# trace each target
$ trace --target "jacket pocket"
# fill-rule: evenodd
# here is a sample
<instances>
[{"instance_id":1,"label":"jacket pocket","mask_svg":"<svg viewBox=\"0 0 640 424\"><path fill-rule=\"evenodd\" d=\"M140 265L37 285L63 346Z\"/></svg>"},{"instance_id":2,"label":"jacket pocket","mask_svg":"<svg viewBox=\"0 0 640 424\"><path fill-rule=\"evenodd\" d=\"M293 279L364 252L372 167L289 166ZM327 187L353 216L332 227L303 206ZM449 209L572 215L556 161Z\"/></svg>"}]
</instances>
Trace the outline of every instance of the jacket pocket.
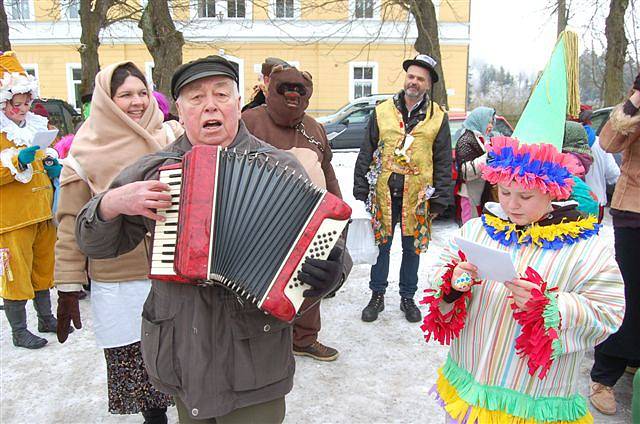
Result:
<instances>
[{"instance_id":1,"label":"jacket pocket","mask_svg":"<svg viewBox=\"0 0 640 424\"><path fill-rule=\"evenodd\" d=\"M236 391L244 391L257 389L277 382L286 378L292 373L294 364L292 353L291 326L270 316L266 316L263 312L255 310L250 312L238 312L232 322L234 367L232 387Z\"/></svg>"},{"instance_id":2,"label":"jacket pocket","mask_svg":"<svg viewBox=\"0 0 640 424\"><path fill-rule=\"evenodd\" d=\"M182 386L175 370L174 355L174 323L173 319L150 321L143 314L142 321L142 339L141 348L143 360L148 374L152 378L167 386L175 388Z\"/></svg>"}]
</instances>

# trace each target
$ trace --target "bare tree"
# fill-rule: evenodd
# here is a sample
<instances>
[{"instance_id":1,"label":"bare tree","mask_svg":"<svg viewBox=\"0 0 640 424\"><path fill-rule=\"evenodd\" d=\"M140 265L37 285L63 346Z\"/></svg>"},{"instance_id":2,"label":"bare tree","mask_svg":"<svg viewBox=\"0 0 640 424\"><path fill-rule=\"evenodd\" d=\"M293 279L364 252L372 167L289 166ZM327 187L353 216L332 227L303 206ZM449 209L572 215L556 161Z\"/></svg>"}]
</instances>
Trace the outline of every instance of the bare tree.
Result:
<instances>
[{"instance_id":1,"label":"bare tree","mask_svg":"<svg viewBox=\"0 0 640 424\"><path fill-rule=\"evenodd\" d=\"M604 101L605 105L613 105L621 101L624 95L623 73L628 41L625 32L624 19L627 8L629 4L629 0L611 0L609 14L606 19L605 26L605 34L607 42L607 48L605 58L604 87Z\"/></svg>"},{"instance_id":2,"label":"bare tree","mask_svg":"<svg viewBox=\"0 0 640 424\"><path fill-rule=\"evenodd\" d=\"M9 29L7 16L4 5L4 1L0 1L0 51L6 51L11 50L11 46L9 36Z\"/></svg>"},{"instance_id":3,"label":"bare tree","mask_svg":"<svg viewBox=\"0 0 640 424\"><path fill-rule=\"evenodd\" d=\"M184 43L183 33L177 30L170 13L168 2L164 0L149 0L147 5L138 24L143 33L143 39L154 61L153 78L154 83L157 89L166 94L170 93L171 78L176 68L182 64L182 50Z\"/></svg>"},{"instance_id":4,"label":"bare tree","mask_svg":"<svg viewBox=\"0 0 640 424\"><path fill-rule=\"evenodd\" d=\"M436 102L448 108L448 101L444 73L442 67L441 51L440 47L439 38L438 26L434 4L431 0L394 0L390 3L395 3L411 13L415 21L418 32L418 36L414 44L414 48L418 53L427 54L432 57L437 61L436 71L440 78L439 83L435 85L433 95Z\"/></svg>"},{"instance_id":5,"label":"bare tree","mask_svg":"<svg viewBox=\"0 0 640 424\"><path fill-rule=\"evenodd\" d=\"M568 23L569 13L569 9L568 9L566 0L558 0L557 3L557 35L564 31Z\"/></svg>"}]
</instances>

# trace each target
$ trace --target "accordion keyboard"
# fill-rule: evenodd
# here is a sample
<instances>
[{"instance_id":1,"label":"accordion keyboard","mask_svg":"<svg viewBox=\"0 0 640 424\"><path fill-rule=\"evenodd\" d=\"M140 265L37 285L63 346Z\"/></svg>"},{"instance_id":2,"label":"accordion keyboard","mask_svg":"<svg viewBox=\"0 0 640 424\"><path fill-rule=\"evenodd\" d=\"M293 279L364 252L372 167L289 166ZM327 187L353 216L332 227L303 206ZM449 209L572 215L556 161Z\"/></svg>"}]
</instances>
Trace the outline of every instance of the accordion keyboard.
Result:
<instances>
[{"instance_id":1,"label":"accordion keyboard","mask_svg":"<svg viewBox=\"0 0 640 424\"><path fill-rule=\"evenodd\" d=\"M157 211L157 213L167 219L163 222L156 222L153 241L153 254L151 262L151 274L162 275L176 275L173 267L177 237L178 219L180 203L180 191L182 179L182 169L161 170L159 180L167 184L171 187L171 208Z\"/></svg>"}]
</instances>

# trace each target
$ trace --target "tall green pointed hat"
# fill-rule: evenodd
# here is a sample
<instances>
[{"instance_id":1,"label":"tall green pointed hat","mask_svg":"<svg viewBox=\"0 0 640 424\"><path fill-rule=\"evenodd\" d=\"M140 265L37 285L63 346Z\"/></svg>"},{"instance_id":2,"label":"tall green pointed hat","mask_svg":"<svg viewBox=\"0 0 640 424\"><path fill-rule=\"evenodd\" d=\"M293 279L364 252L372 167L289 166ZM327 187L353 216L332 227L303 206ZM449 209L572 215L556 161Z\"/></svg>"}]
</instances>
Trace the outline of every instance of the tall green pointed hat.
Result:
<instances>
[{"instance_id":1,"label":"tall green pointed hat","mask_svg":"<svg viewBox=\"0 0 640 424\"><path fill-rule=\"evenodd\" d=\"M562 148L565 128L565 122L568 116L578 116L580 111L579 84L578 36L574 31L566 30L560 34L550 59L541 75L536 82L512 137L517 138L522 143L536 144L547 143L554 145L560 152Z\"/></svg>"}]
</instances>

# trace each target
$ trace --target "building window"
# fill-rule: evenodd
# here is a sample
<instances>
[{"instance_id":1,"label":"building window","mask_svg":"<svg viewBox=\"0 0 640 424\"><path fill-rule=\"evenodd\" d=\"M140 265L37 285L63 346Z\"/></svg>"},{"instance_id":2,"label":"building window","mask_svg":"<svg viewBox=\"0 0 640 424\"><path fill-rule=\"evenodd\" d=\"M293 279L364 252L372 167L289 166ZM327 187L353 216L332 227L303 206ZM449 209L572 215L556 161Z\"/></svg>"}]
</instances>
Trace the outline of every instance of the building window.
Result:
<instances>
[{"instance_id":1,"label":"building window","mask_svg":"<svg viewBox=\"0 0 640 424\"><path fill-rule=\"evenodd\" d=\"M246 0L227 0L227 18L246 18Z\"/></svg>"},{"instance_id":2,"label":"building window","mask_svg":"<svg viewBox=\"0 0 640 424\"><path fill-rule=\"evenodd\" d=\"M67 78L68 98L68 102L78 110L81 110L81 88L82 72L80 64L67 64Z\"/></svg>"},{"instance_id":3,"label":"building window","mask_svg":"<svg viewBox=\"0 0 640 424\"><path fill-rule=\"evenodd\" d=\"M275 18L294 18L295 14L295 5L294 0L275 0Z\"/></svg>"},{"instance_id":4,"label":"building window","mask_svg":"<svg viewBox=\"0 0 640 424\"><path fill-rule=\"evenodd\" d=\"M79 0L69 0L66 13L68 18L71 19L78 19L80 18L79 11L80 4Z\"/></svg>"},{"instance_id":5,"label":"building window","mask_svg":"<svg viewBox=\"0 0 640 424\"><path fill-rule=\"evenodd\" d=\"M374 16L374 0L355 0L355 6L354 15L356 19L372 19Z\"/></svg>"},{"instance_id":6,"label":"building window","mask_svg":"<svg viewBox=\"0 0 640 424\"><path fill-rule=\"evenodd\" d=\"M145 62L145 75L148 85L154 89L155 89L153 78L154 62Z\"/></svg>"},{"instance_id":7,"label":"building window","mask_svg":"<svg viewBox=\"0 0 640 424\"><path fill-rule=\"evenodd\" d=\"M4 4L6 13L9 20L33 20L34 18L32 14L33 12L33 4L32 0L4 0Z\"/></svg>"},{"instance_id":8,"label":"building window","mask_svg":"<svg viewBox=\"0 0 640 424\"><path fill-rule=\"evenodd\" d=\"M198 8L197 9L197 17L202 18L212 18L216 17L216 0L198 0L197 3Z\"/></svg>"},{"instance_id":9,"label":"building window","mask_svg":"<svg viewBox=\"0 0 640 424\"><path fill-rule=\"evenodd\" d=\"M372 95L377 93L377 83L378 79L377 72L378 72L376 63L366 62L352 62L350 65L350 101L358 98Z\"/></svg>"}]
</instances>

